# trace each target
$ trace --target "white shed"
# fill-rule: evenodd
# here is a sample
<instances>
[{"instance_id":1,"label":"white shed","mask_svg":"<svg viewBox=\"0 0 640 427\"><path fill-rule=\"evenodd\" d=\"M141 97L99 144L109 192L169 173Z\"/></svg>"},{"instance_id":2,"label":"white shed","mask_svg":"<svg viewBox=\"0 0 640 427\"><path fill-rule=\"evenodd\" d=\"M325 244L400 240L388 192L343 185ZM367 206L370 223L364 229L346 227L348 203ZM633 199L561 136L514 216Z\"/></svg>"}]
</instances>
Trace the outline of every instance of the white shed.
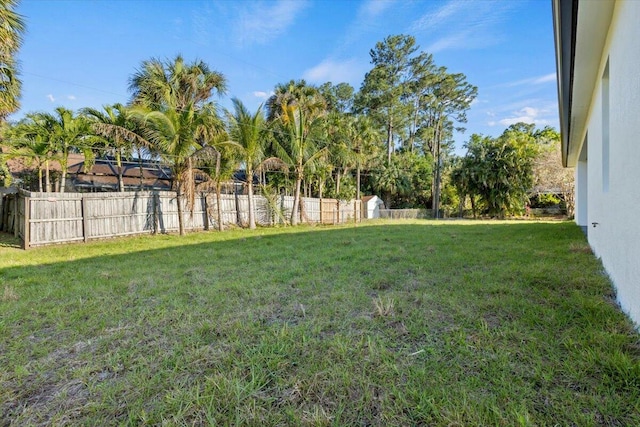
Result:
<instances>
[{"instance_id":1,"label":"white shed","mask_svg":"<svg viewBox=\"0 0 640 427\"><path fill-rule=\"evenodd\" d=\"M375 195L367 196L362 198L362 202L363 208L364 218L370 219L375 218L379 218L380 214L379 210L384 208L384 203L379 197Z\"/></svg>"}]
</instances>

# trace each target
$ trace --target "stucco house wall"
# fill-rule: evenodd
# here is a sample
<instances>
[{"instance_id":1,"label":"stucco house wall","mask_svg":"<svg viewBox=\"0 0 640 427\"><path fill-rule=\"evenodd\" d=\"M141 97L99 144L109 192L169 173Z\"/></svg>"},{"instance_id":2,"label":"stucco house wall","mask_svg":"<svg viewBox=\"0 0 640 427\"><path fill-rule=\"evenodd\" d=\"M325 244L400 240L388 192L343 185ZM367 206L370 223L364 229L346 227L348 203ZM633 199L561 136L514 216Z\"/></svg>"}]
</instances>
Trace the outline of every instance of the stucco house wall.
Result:
<instances>
[{"instance_id":1,"label":"stucco house wall","mask_svg":"<svg viewBox=\"0 0 640 427\"><path fill-rule=\"evenodd\" d=\"M619 302L636 324L640 326L640 1L629 0L613 2L580 0L577 4L575 43L572 97L560 101L570 105L570 117L561 118L566 165L576 167L576 222L586 229L589 243L595 253L601 260L616 289ZM553 2L556 12L563 1ZM558 37L558 23L556 14L556 37ZM568 72L565 66L558 75Z\"/></svg>"}]
</instances>

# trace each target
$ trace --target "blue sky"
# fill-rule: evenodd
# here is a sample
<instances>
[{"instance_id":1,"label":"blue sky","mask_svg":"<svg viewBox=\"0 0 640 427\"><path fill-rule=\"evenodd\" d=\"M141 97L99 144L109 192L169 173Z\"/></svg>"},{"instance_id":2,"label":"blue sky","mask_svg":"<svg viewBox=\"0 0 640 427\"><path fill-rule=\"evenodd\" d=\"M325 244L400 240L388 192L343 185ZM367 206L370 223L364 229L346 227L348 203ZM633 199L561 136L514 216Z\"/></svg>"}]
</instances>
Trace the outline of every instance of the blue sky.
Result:
<instances>
[{"instance_id":1,"label":"blue sky","mask_svg":"<svg viewBox=\"0 0 640 427\"><path fill-rule=\"evenodd\" d=\"M263 102L277 83L303 78L314 84L347 82L358 90L367 71L371 68L369 51L377 42L392 34L412 34L422 50L433 54L436 64L466 75L469 82L478 87L478 96L468 114L467 132L454 136L459 149L472 133L498 136L509 124L521 121L558 127L551 5L549 0L360 0L278 0L274 1L118 0L22 0L17 10L26 18L27 32L20 55L23 85L22 110L11 117L15 120L30 111L50 111L59 106L75 109L129 101L128 80L143 60L153 57L165 59L180 53L189 61L200 58L227 77L229 93L218 100L222 107L230 107L230 97L238 97L253 110Z\"/></svg>"}]
</instances>

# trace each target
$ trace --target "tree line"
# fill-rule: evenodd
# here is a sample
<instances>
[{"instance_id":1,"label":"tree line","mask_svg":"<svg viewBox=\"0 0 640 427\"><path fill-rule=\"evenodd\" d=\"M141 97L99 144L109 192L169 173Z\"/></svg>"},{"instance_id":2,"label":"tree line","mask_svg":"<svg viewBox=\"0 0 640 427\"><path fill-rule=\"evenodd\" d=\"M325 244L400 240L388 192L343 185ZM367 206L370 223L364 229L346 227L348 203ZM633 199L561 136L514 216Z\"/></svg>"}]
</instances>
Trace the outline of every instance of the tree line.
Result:
<instances>
[{"instance_id":1,"label":"tree line","mask_svg":"<svg viewBox=\"0 0 640 427\"><path fill-rule=\"evenodd\" d=\"M468 199L475 211L501 215L515 213L521 209L533 185L532 176L539 139L532 128L513 128L497 139L473 135L467 145L468 153L463 159L453 155L453 132L466 123L466 113L477 94L477 88L466 81L466 76L436 65L431 55L421 51L411 35L392 35L377 43L370 53L372 66L358 91L347 83L312 85L300 79L278 84L265 104L251 112L239 99L232 99L232 110L221 109L215 99L226 94L226 77L202 61L189 62L179 55L170 59L153 58L142 62L129 79L130 99L124 104L105 105L100 109L84 108L74 112L61 106L53 112L32 112L16 123L2 123L1 179L10 180L5 161L20 156L36 170L35 187L40 191L52 191L51 161L59 163L58 189L64 193L69 153L83 153L88 166L96 158L108 156L114 160L118 174L118 190L124 191L122 162L126 159L154 159L171 169L172 185L179 201L194 201L195 192L206 188L220 194L222 185L239 168L245 169L247 193L254 195L254 176L260 177L261 191L285 192L294 196L295 203L289 219L294 226L299 221L302 196L360 198L363 192L382 195L387 207L431 207L437 216L442 207L463 206ZM514 148L510 160L522 178L519 182L508 176L490 177L495 158L487 155L491 141ZM8 1L0 13L13 13L15 43L2 43L13 48L2 54L10 58L19 46L24 24L10 8L15 2ZM18 109L19 86L11 94L2 88L0 118ZM255 227L254 208L250 206L249 227Z\"/></svg>"}]
</instances>

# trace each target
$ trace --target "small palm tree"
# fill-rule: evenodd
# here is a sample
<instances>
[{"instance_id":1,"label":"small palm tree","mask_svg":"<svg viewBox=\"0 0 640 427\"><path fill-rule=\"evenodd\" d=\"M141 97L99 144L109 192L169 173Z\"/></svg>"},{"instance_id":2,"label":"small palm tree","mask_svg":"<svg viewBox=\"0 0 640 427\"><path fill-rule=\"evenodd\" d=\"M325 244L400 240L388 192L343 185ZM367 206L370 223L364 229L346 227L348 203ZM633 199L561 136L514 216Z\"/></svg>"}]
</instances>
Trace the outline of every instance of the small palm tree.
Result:
<instances>
[{"instance_id":1,"label":"small palm tree","mask_svg":"<svg viewBox=\"0 0 640 427\"><path fill-rule=\"evenodd\" d=\"M38 173L38 191L42 192L46 187L47 191L51 191L49 168L49 163L53 158L52 146L44 133L40 132L38 127L27 115L27 117L5 131L5 135L12 143L6 158L15 158L17 157L25 159L32 165L36 166ZM46 183L43 189L43 168L46 172Z\"/></svg>"},{"instance_id":2,"label":"small palm tree","mask_svg":"<svg viewBox=\"0 0 640 427\"><path fill-rule=\"evenodd\" d=\"M283 113L280 117L280 123L285 133L286 137L283 144L276 143L276 150L279 158L292 167L294 173L295 183L294 202L290 220L292 225L297 225L302 202L301 195L301 185L306 173L314 171L317 161L327 157L327 148L318 149L317 142L313 137L312 131L320 127L320 115L311 111L307 113L304 109L294 106L285 106Z\"/></svg>"},{"instance_id":3,"label":"small palm tree","mask_svg":"<svg viewBox=\"0 0 640 427\"><path fill-rule=\"evenodd\" d=\"M38 114L28 114L25 118L5 130L4 136L11 144L9 151L6 156L8 158L21 158L26 159L28 163L35 165L38 170L38 191L46 190L47 192L51 191L51 182L49 170L49 162L55 159L54 152L54 148L49 139L49 133L46 128L42 125L42 120ZM43 169L45 182L43 189Z\"/></svg>"},{"instance_id":4,"label":"small palm tree","mask_svg":"<svg viewBox=\"0 0 640 427\"><path fill-rule=\"evenodd\" d=\"M385 206L388 210L391 206L391 198L393 194L401 194L405 193L411 189L411 184L409 179L398 162L398 156L392 158L391 163L382 165L380 170L375 172L372 177L374 186L376 189L384 194Z\"/></svg>"},{"instance_id":5,"label":"small palm tree","mask_svg":"<svg viewBox=\"0 0 640 427\"><path fill-rule=\"evenodd\" d=\"M274 144L276 155L293 169L295 179L294 204L291 214L291 225L297 225L302 202L301 195L301 185L306 173L313 171L317 162L327 156L327 149L318 147L318 136L326 110L326 103L315 87L309 86L303 81L297 83L292 81L288 86L280 85L276 87L276 92L267 102L268 117L273 126L279 128Z\"/></svg>"},{"instance_id":6,"label":"small palm tree","mask_svg":"<svg viewBox=\"0 0 640 427\"><path fill-rule=\"evenodd\" d=\"M122 104L115 104L111 106L107 105L103 107L103 111L92 108L86 108L81 110L83 115L88 118L90 125L90 130L97 135L106 139L108 148L113 154L115 158L118 175L118 189L120 192L124 191L122 157L128 155L132 152L134 146L150 146L149 142L139 134L139 128L132 118L130 110Z\"/></svg>"},{"instance_id":7,"label":"small palm tree","mask_svg":"<svg viewBox=\"0 0 640 427\"><path fill-rule=\"evenodd\" d=\"M195 200L195 178L197 162L203 157L212 155L213 151L207 147L206 141L211 140L215 134L222 131L222 126L214 104L208 104L197 110L192 104L180 110L171 109L163 111L155 111L142 108L134 108L131 112L133 117L143 126L145 139L153 146L165 163L170 166L177 195L177 204L180 235L184 235L184 230L182 206L183 196L186 197L192 210Z\"/></svg>"},{"instance_id":8,"label":"small palm tree","mask_svg":"<svg viewBox=\"0 0 640 427\"><path fill-rule=\"evenodd\" d=\"M246 178L249 200L249 229L256 229L254 198L253 197L254 192L253 181L254 172L259 172L263 169L269 167L275 167L282 168L286 166L279 158L266 156L265 137L264 133L265 129L265 121L261 105L254 114L251 114L239 99L232 99L234 107L234 114L227 113L229 125L229 133L231 141L237 146L241 154L242 160L245 166Z\"/></svg>"},{"instance_id":9,"label":"small palm tree","mask_svg":"<svg viewBox=\"0 0 640 427\"><path fill-rule=\"evenodd\" d=\"M54 114L41 112L29 114L25 123L19 127L21 134L25 138L46 142L49 146L50 153L45 160L46 164L50 160L57 160L61 166L60 192L64 192L68 167L68 157L71 152L82 152L85 156L85 162L91 162L93 155L90 147L95 141L88 131L88 122L82 117L76 116L72 111L62 107L57 107ZM47 191L51 190L47 177ZM48 172L48 164L45 165Z\"/></svg>"},{"instance_id":10,"label":"small palm tree","mask_svg":"<svg viewBox=\"0 0 640 427\"><path fill-rule=\"evenodd\" d=\"M88 123L84 117L76 116L72 111L62 107L57 107L54 114L46 113L39 113L44 127L48 133L47 136L53 145L59 163L61 168L60 189L61 194L65 192L68 163L69 154L74 151L81 152L85 155L85 164L91 163L93 156L91 144L96 141L91 136L89 130Z\"/></svg>"},{"instance_id":11,"label":"small palm tree","mask_svg":"<svg viewBox=\"0 0 640 427\"><path fill-rule=\"evenodd\" d=\"M231 179L236 169L238 158L235 145L229 142L229 136L225 131L219 133L209 140L207 147L208 151L213 154L200 159L199 166L206 171L210 179L209 181L202 183L201 188L210 189L213 187L216 197L216 220L218 231L224 231L222 208L222 204L221 195L223 182Z\"/></svg>"}]
</instances>

